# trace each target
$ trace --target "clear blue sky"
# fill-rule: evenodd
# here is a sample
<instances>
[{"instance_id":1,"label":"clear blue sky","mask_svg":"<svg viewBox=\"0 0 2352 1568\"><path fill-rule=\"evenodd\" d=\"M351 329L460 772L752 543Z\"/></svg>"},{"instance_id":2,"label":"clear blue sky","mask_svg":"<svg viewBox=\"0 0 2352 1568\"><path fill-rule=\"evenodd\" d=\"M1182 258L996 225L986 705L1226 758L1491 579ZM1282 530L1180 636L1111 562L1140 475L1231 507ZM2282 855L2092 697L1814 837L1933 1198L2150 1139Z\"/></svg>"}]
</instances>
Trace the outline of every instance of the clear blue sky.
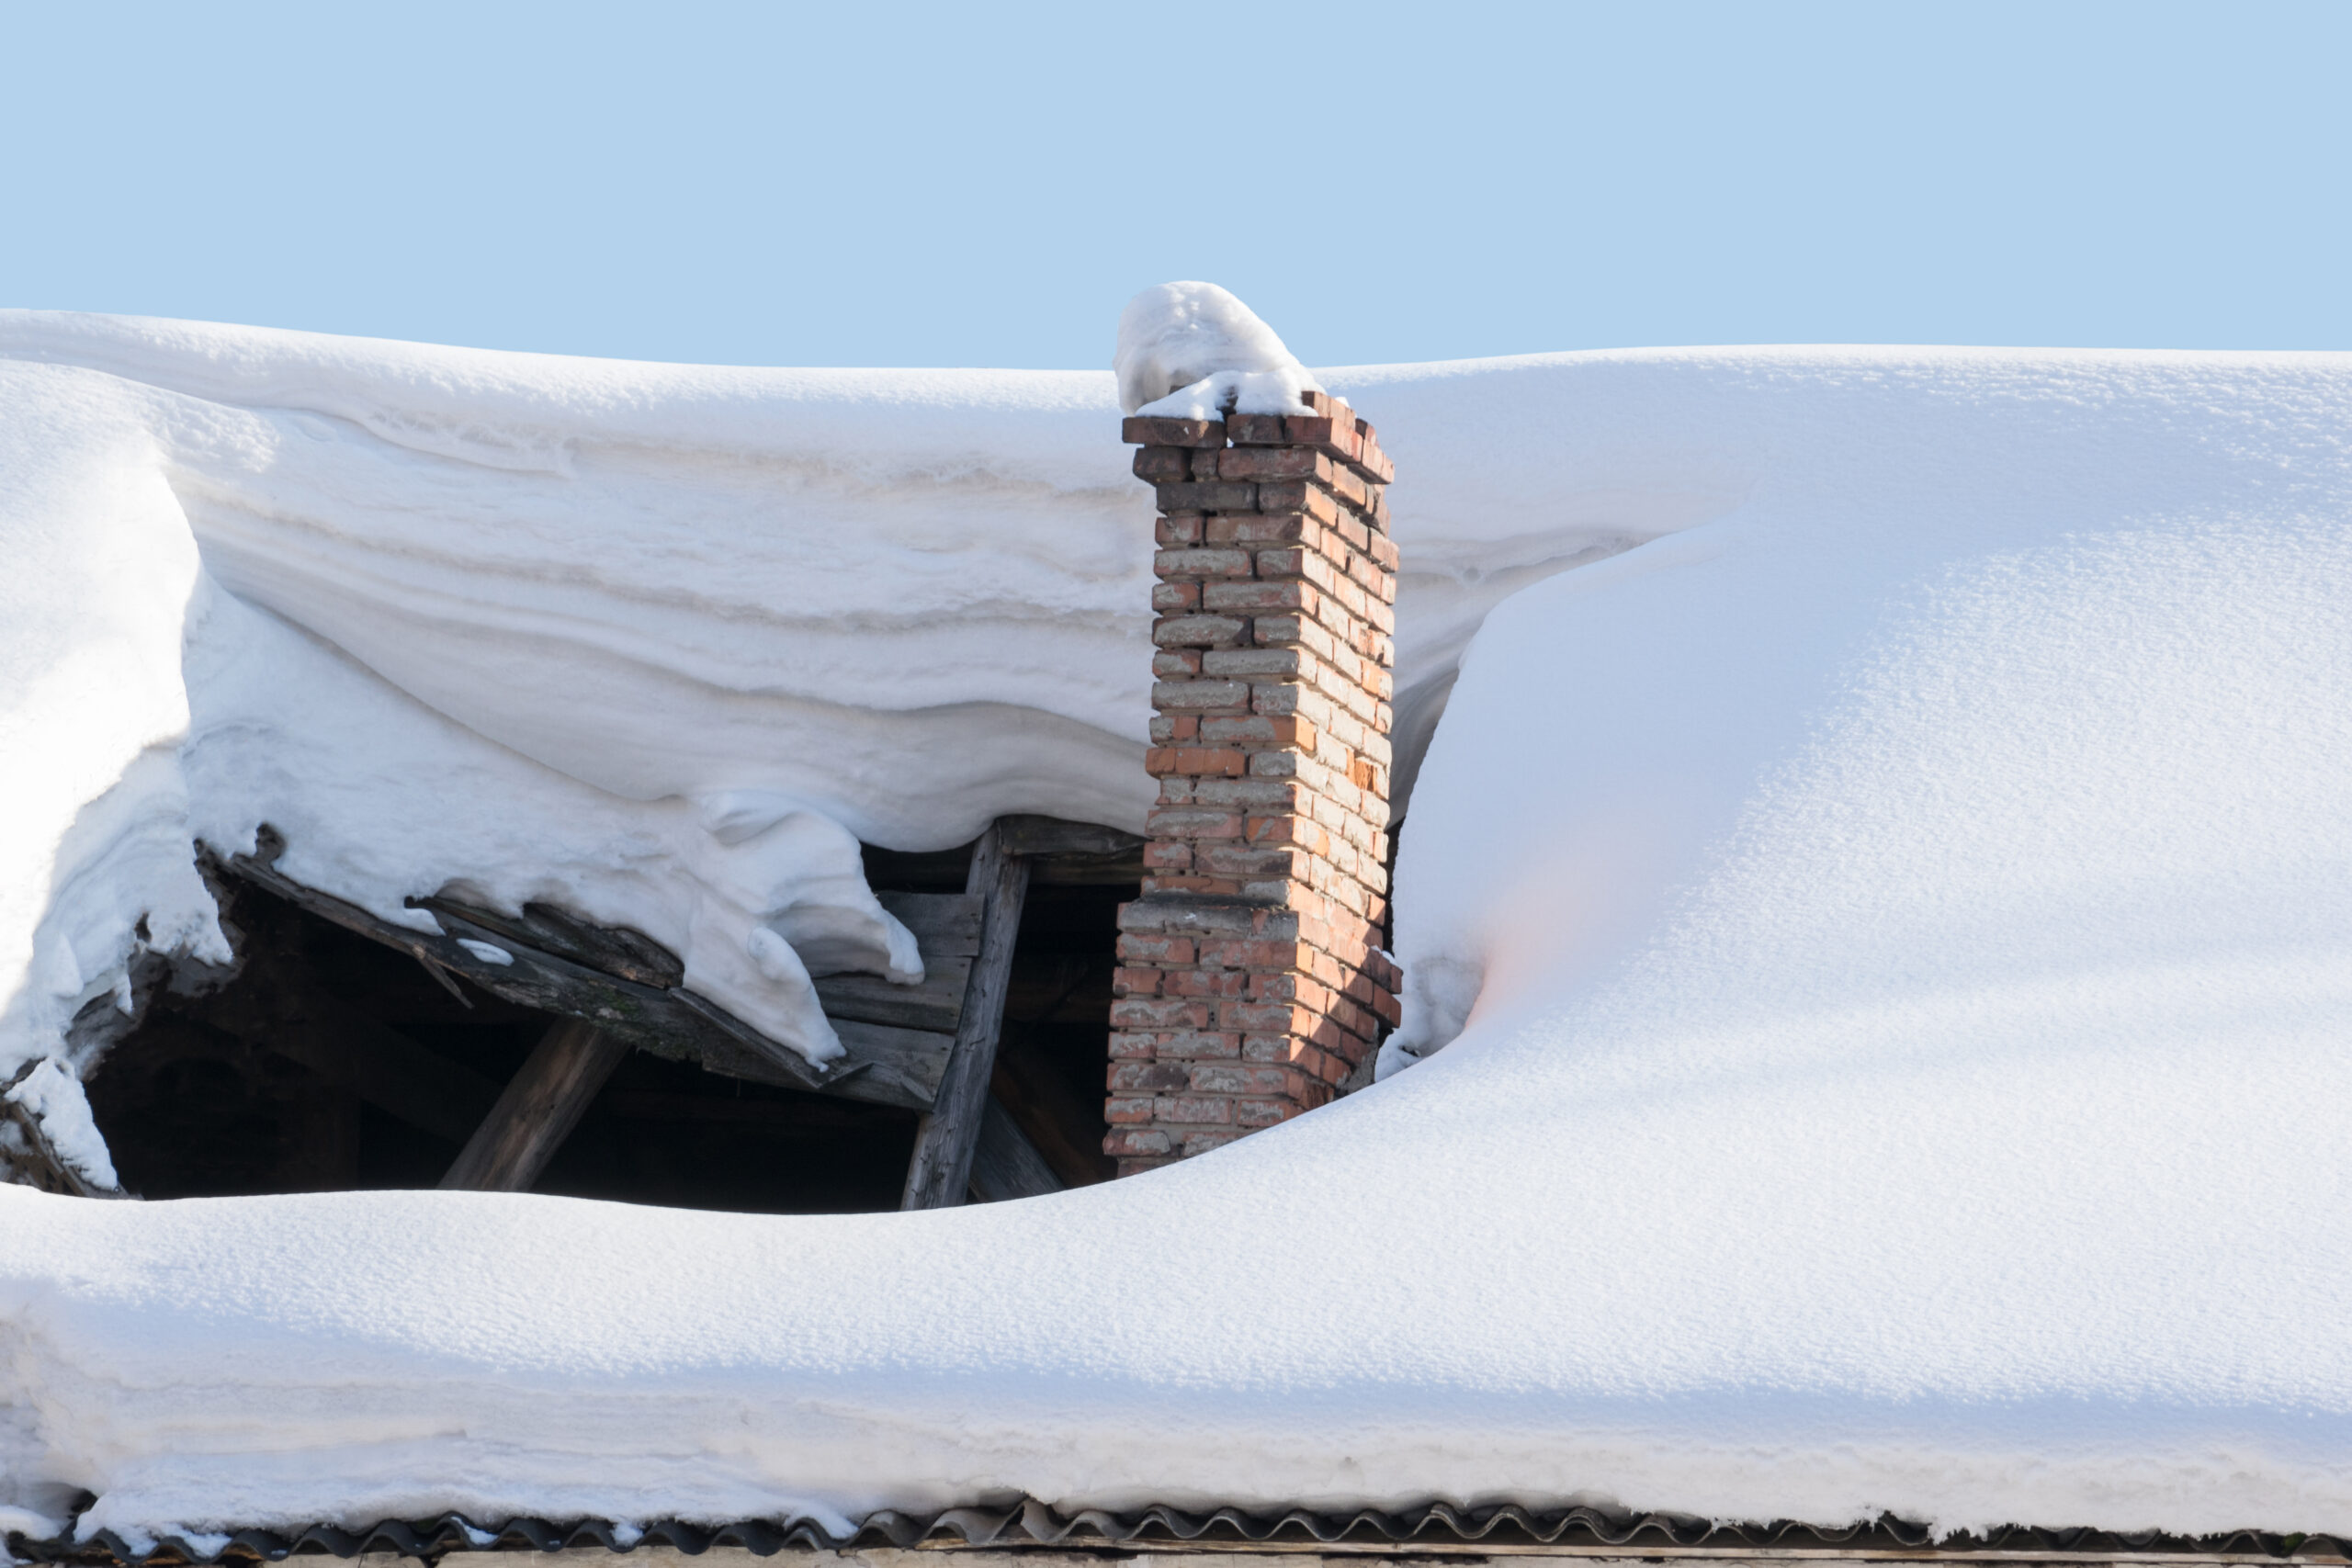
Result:
<instances>
[{"instance_id":1,"label":"clear blue sky","mask_svg":"<svg viewBox=\"0 0 2352 1568\"><path fill-rule=\"evenodd\" d=\"M1106 362L1117 308L1143 284L1198 276L1233 288L1317 365L1587 347L1773 341L2352 349L2352 5L1394 6L1098 5L1062 6L356 5L138 6L0 0L0 304L168 315L584 355L756 364L1092 366Z\"/></svg>"}]
</instances>

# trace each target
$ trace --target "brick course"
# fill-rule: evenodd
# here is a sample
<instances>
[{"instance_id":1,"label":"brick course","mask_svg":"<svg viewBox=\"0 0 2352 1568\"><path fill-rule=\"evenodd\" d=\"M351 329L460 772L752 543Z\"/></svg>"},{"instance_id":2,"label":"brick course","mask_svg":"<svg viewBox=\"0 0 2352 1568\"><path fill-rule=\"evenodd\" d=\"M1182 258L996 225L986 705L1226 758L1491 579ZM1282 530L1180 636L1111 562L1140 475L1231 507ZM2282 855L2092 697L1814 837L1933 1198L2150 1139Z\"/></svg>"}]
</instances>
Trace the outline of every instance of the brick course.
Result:
<instances>
[{"instance_id":1,"label":"brick course","mask_svg":"<svg viewBox=\"0 0 2352 1568\"><path fill-rule=\"evenodd\" d=\"M1152 739L1146 761L1161 792L1148 820L1142 897L1122 908L1106 1100L1107 1149L1124 1176L1186 1158L1327 1102L1397 1019L1397 974L1378 950L1385 917L1396 547L1386 536L1385 486L1395 472L1372 427L1338 399L1308 392L1309 415L1238 415L1218 422L1129 418L1136 477L1154 487L1159 504Z\"/></svg>"}]
</instances>

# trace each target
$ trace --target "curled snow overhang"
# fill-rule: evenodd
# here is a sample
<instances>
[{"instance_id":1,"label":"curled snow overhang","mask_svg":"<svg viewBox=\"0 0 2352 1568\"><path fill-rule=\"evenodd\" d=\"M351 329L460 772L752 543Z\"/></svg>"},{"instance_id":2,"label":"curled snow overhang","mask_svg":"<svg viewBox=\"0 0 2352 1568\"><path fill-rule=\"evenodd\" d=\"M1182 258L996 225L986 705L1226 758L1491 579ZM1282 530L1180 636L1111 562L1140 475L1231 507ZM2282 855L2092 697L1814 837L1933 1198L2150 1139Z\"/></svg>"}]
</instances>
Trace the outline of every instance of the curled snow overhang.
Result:
<instances>
[{"instance_id":1,"label":"curled snow overhang","mask_svg":"<svg viewBox=\"0 0 2352 1568\"><path fill-rule=\"evenodd\" d=\"M169 1568L169 1564L277 1562L292 1555L405 1556L438 1562L449 1553L487 1551L610 1554L666 1548L685 1553L842 1553L875 1550L1239 1551L1460 1557L1550 1555L1753 1561L1759 1558L1977 1562L2337 1564L2352 1560L2341 1538L2248 1529L2206 1536L2013 1526L1939 1536L1932 1527L1887 1516L1838 1528L1782 1520L1724 1522L1661 1513L1638 1514L1587 1506L1549 1509L1508 1503L1464 1508L1442 1502L1408 1510L1185 1509L1159 1504L1127 1512L1084 1508L1065 1514L1028 1498L1005 1507L959 1506L923 1516L883 1508L854 1521L797 1515L705 1525L666 1519L644 1525L517 1518L485 1526L455 1514L423 1521L387 1520L356 1530L322 1523L292 1534L255 1529L130 1541L107 1529L86 1540L8 1539L19 1558L96 1568Z\"/></svg>"}]
</instances>

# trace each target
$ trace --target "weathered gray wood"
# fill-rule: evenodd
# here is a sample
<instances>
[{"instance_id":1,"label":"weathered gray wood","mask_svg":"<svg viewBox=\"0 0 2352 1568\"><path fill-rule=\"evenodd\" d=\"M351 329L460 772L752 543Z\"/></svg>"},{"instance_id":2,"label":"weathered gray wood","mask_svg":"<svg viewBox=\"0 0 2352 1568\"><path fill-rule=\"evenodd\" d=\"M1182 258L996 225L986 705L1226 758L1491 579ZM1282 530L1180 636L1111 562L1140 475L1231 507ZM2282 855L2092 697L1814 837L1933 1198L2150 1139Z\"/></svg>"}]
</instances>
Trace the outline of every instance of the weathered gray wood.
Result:
<instances>
[{"instance_id":1,"label":"weathered gray wood","mask_svg":"<svg viewBox=\"0 0 2352 1568\"><path fill-rule=\"evenodd\" d=\"M952 957L972 957L979 952L983 916L983 899L970 894L883 892L876 895L877 901L914 935L926 961L932 954Z\"/></svg>"},{"instance_id":2,"label":"weathered gray wood","mask_svg":"<svg viewBox=\"0 0 2352 1568\"><path fill-rule=\"evenodd\" d=\"M576 1018L565 1018L551 1025L439 1183L442 1190L517 1191L527 1190L545 1169L602 1087L632 1049L626 1039Z\"/></svg>"},{"instance_id":3,"label":"weathered gray wood","mask_svg":"<svg viewBox=\"0 0 2352 1568\"><path fill-rule=\"evenodd\" d=\"M1139 835L1103 826L1035 815L1015 815L998 819L997 827L1001 834L1006 852L1023 856L1095 855L1109 856L1140 852L1144 840Z\"/></svg>"},{"instance_id":4,"label":"weathered gray wood","mask_svg":"<svg viewBox=\"0 0 2352 1568\"><path fill-rule=\"evenodd\" d=\"M711 1070L755 1082L822 1092L921 1111L933 1106L955 1041L953 1035L836 1020L834 1030L849 1055L832 1066L820 1087L812 1083L806 1065L789 1067L739 1046L731 1056L716 1050L705 1061Z\"/></svg>"},{"instance_id":5,"label":"weathered gray wood","mask_svg":"<svg viewBox=\"0 0 2352 1568\"><path fill-rule=\"evenodd\" d=\"M979 952L968 978L965 1006L935 1101L921 1122L900 1206L908 1210L953 1206L964 1201L989 1093L1030 867L1027 858L1007 852L1001 824L993 824L976 844L966 889L985 900Z\"/></svg>"},{"instance_id":6,"label":"weathered gray wood","mask_svg":"<svg viewBox=\"0 0 2352 1568\"><path fill-rule=\"evenodd\" d=\"M627 927L599 927L554 906L537 902L525 904L520 915L510 915L445 895L408 901L412 907L455 915L474 925L577 964L647 986L669 989L684 983L684 964L676 955L640 931Z\"/></svg>"},{"instance_id":7,"label":"weathered gray wood","mask_svg":"<svg viewBox=\"0 0 2352 1568\"><path fill-rule=\"evenodd\" d=\"M955 1035L840 1020L834 1023L835 1033L848 1053L847 1065L835 1071L855 1071L865 1079L879 1079L879 1087L861 1098L927 1111L935 1103L955 1044Z\"/></svg>"},{"instance_id":8,"label":"weathered gray wood","mask_svg":"<svg viewBox=\"0 0 2352 1568\"><path fill-rule=\"evenodd\" d=\"M959 1021L972 960L969 956L954 957L925 953L923 981L905 986L876 976L843 974L818 978L814 987L827 1016L837 1023L847 1021L923 1030L952 1035Z\"/></svg>"},{"instance_id":9,"label":"weathered gray wood","mask_svg":"<svg viewBox=\"0 0 2352 1568\"><path fill-rule=\"evenodd\" d=\"M968 1192L976 1201L989 1202L1042 1195L1063 1190L1062 1183L1017 1123L991 1096L984 1108L969 1175Z\"/></svg>"},{"instance_id":10,"label":"weathered gray wood","mask_svg":"<svg viewBox=\"0 0 2352 1568\"><path fill-rule=\"evenodd\" d=\"M529 1008L588 1020L641 1047L701 1062L714 1071L920 1111L930 1108L930 1096L910 1087L910 1076L883 1062L862 1062L854 1044L849 1057L820 1074L795 1052L694 993L639 984L546 952L450 911L435 913L447 935L393 925L353 905L295 882L276 870L267 852L259 856L233 856L226 870L314 914L458 976L496 996ZM505 965L486 960L459 945L459 937L487 942L509 954Z\"/></svg>"},{"instance_id":11,"label":"weathered gray wood","mask_svg":"<svg viewBox=\"0 0 2352 1568\"><path fill-rule=\"evenodd\" d=\"M429 954L417 953L417 961L428 976L462 1007L470 1010L474 1004L447 970Z\"/></svg>"},{"instance_id":12,"label":"weathered gray wood","mask_svg":"<svg viewBox=\"0 0 2352 1568\"><path fill-rule=\"evenodd\" d=\"M797 1052L772 1040L696 993L683 988L664 994L708 1026L707 1033L698 1043L698 1053L707 1068L722 1074L816 1092L839 1091L849 1080L839 1069L823 1075Z\"/></svg>"}]
</instances>

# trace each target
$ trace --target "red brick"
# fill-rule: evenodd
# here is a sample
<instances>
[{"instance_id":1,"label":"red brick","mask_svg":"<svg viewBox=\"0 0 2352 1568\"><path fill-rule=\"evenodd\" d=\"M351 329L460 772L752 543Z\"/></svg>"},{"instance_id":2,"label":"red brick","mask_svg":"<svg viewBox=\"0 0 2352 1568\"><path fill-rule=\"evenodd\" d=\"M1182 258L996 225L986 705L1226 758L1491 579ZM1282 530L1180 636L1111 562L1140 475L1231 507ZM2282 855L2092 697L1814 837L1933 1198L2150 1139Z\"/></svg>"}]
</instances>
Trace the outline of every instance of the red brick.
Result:
<instances>
[{"instance_id":1,"label":"red brick","mask_svg":"<svg viewBox=\"0 0 2352 1568\"><path fill-rule=\"evenodd\" d=\"M1259 487L1249 483L1205 482L1161 483L1156 486L1158 503L1162 512L1190 511L1215 512L1250 511L1258 510Z\"/></svg>"},{"instance_id":2,"label":"red brick","mask_svg":"<svg viewBox=\"0 0 2352 1568\"><path fill-rule=\"evenodd\" d=\"M1157 807L1147 813L1146 832L1155 838L1221 839L1238 840L1242 835L1246 819L1239 812L1210 807L1196 806L1181 807Z\"/></svg>"},{"instance_id":3,"label":"red brick","mask_svg":"<svg viewBox=\"0 0 2352 1568\"><path fill-rule=\"evenodd\" d=\"M1370 1040L1376 1032L1374 1015L1369 1010L1342 997L1334 999L1330 1007L1325 1010L1325 1016L1332 1022L1356 1037Z\"/></svg>"},{"instance_id":4,"label":"red brick","mask_svg":"<svg viewBox=\"0 0 2352 1568\"><path fill-rule=\"evenodd\" d=\"M1198 1031L1211 1026L1210 1007L1206 1002L1181 998L1131 998L1114 1000L1108 1020L1114 1029L1164 1031L1171 1030Z\"/></svg>"},{"instance_id":5,"label":"red brick","mask_svg":"<svg viewBox=\"0 0 2352 1568\"><path fill-rule=\"evenodd\" d=\"M1275 974L1256 973L1250 976L1249 995L1255 1000L1295 1002L1317 1011L1325 1008L1336 992L1311 976L1293 972Z\"/></svg>"},{"instance_id":6,"label":"red brick","mask_svg":"<svg viewBox=\"0 0 2352 1568\"><path fill-rule=\"evenodd\" d=\"M1193 968L1170 972L1164 988L1166 995L1217 998L1241 997L1248 994L1250 975L1245 971Z\"/></svg>"},{"instance_id":7,"label":"red brick","mask_svg":"<svg viewBox=\"0 0 2352 1568\"><path fill-rule=\"evenodd\" d=\"M1229 1058L1240 1055L1241 1044L1239 1034L1221 1032L1192 1032L1166 1035L1156 1042L1156 1053L1162 1058Z\"/></svg>"},{"instance_id":8,"label":"red brick","mask_svg":"<svg viewBox=\"0 0 2352 1568\"><path fill-rule=\"evenodd\" d=\"M1305 956L1298 942L1272 940L1225 941L1201 942L1197 962L1204 965L1235 969L1285 970L1301 967Z\"/></svg>"},{"instance_id":9,"label":"red brick","mask_svg":"<svg viewBox=\"0 0 2352 1568\"><path fill-rule=\"evenodd\" d=\"M1137 1127L1114 1129L1104 1140L1104 1152L1114 1156L1130 1155L1145 1156L1168 1154L1175 1148L1174 1141L1168 1133L1151 1128Z\"/></svg>"},{"instance_id":10,"label":"red brick","mask_svg":"<svg viewBox=\"0 0 2352 1568\"><path fill-rule=\"evenodd\" d=\"M1140 996L1159 995L1164 973L1158 968L1124 966L1114 968L1112 983L1114 997Z\"/></svg>"},{"instance_id":11,"label":"red brick","mask_svg":"<svg viewBox=\"0 0 2352 1568\"><path fill-rule=\"evenodd\" d=\"M1238 1134L1229 1132L1188 1132L1182 1143L1182 1153L1185 1157L1195 1157L1234 1141Z\"/></svg>"},{"instance_id":12,"label":"red brick","mask_svg":"<svg viewBox=\"0 0 2352 1568\"><path fill-rule=\"evenodd\" d=\"M1317 541L1329 532L1325 525L1299 513L1223 513L1206 520L1204 537L1210 543L1250 547L1300 545L1320 547Z\"/></svg>"},{"instance_id":13,"label":"red brick","mask_svg":"<svg viewBox=\"0 0 2352 1568\"><path fill-rule=\"evenodd\" d=\"M1151 484L1184 479L1190 476L1192 453L1188 448L1159 446L1145 446L1134 455L1132 470L1136 478Z\"/></svg>"},{"instance_id":14,"label":"red brick","mask_svg":"<svg viewBox=\"0 0 2352 1568\"><path fill-rule=\"evenodd\" d=\"M1194 1074L1199 1070L1181 1063L1123 1062L1111 1065L1106 1076L1106 1087L1114 1093L1155 1093L1191 1089Z\"/></svg>"},{"instance_id":15,"label":"red brick","mask_svg":"<svg viewBox=\"0 0 2352 1568\"><path fill-rule=\"evenodd\" d=\"M1195 856L1195 869L1200 874L1251 879L1296 874L1296 852L1287 847L1262 849L1231 842L1202 845Z\"/></svg>"},{"instance_id":16,"label":"red brick","mask_svg":"<svg viewBox=\"0 0 2352 1568\"><path fill-rule=\"evenodd\" d=\"M1287 611L1313 615L1320 613L1324 595L1311 584L1301 580L1255 581L1244 581L1221 580L1204 583L1202 592L1203 607L1213 612L1279 613Z\"/></svg>"},{"instance_id":17,"label":"red brick","mask_svg":"<svg viewBox=\"0 0 2352 1568\"><path fill-rule=\"evenodd\" d=\"M1278 1097L1290 1094L1298 1087L1295 1073L1285 1067L1248 1066L1236 1063L1197 1065L1190 1068L1191 1089L1196 1092L1240 1096L1261 1096Z\"/></svg>"},{"instance_id":18,"label":"red brick","mask_svg":"<svg viewBox=\"0 0 2352 1568\"><path fill-rule=\"evenodd\" d=\"M1123 444L1191 447L1221 446L1227 441L1223 422L1131 416L1123 421L1122 440Z\"/></svg>"},{"instance_id":19,"label":"red brick","mask_svg":"<svg viewBox=\"0 0 2352 1568\"><path fill-rule=\"evenodd\" d=\"M1255 558L1247 550L1198 547L1163 548L1155 554L1154 573L1163 578L1248 578L1253 574Z\"/></svg>"},{"instance_id":20,"label":"red brick","mask_svg":"<svg viewBox=\"0 0 2352 1568\"><path fill-rule=\"evenodd\" d=\"M1201 660L1201 671L1208 675L1264 679L1295 678L1316 662L1313 653L1295 647L1275 648L1243 648L1209 649L1195 656Z\"/></svg>"},{"instance_id":21,"label":"red brick","mask_svg":"<svg viewBox=\"0 0 2352 1568\"><path fill-rule=\"evenodd\" d=\"M1235 413L1226 423L1227 436L1237 445L1279 446L1287 444L1289 439L1283 416L1278 414L1246 414Z\"/></svg>"},{"instance_id":22,"label":"red brick","mask_svg":"<svg viewBox=\"0 0 2352 1568\"><path fill-rule=\"evenodd\" d=\"M1225 449L1217 455L1217 477L1230 480L1272 481L1311 479L1329 484L1338 479L1339 468L1328 456L1306 446L1259 447L1244 446Z\"/></svg>"},{"instance_id":23,"label":"red brick","mask_svg":"<svg viewBox=\"0 0 2352 1568\"><path fill-rule=\"evenodd\" d=\"M1174 937L1154 934L1122 933L1117 940L1117 955L1128 963L1170 966L1189 966L1196 961L1195 941L1189 937Z\"/></svg>"},{"instance_id":24,"label":"red brick","mask_svg":"<svg viewBox=\"0 0 2352 1568\"><path fill-rule=\"evenodd\" d=\"M1240 709L1246 711L1252 691L1247 682L1227 679L1202 679L1190 681L1156 681L1150 696L1155 706L1162 710L1187 710L1198 712Z\"/></svg>"},{"instance_id":25,"label":"red brick","mask_svg":"<svg viewBox=\"0 0 2352 1568\"><path fill-rule=\"evenodd\" d=\"M1153 1117L1155 1102L1152 1097L1110 1097L1105 1100L1105 1121L1114 1127L1125 1125L1148 1125ZM1110 1148L1106 1139L1106 1152L1118 1152Z\"/></svg>"},{"instance_id":26,"label":"red brick","mask_svg":"<svg viewBox=\"0 0 2352 1568\"><path fill-rule=\"evenodd\" d=\"M1254 1062L1290 1063L1303 1051L1313 1048L1306 1043L1287 1034L1252 1034L1243 1036L1239 1054L1242 1060Z\"/></svg>"},{"instance_id":27,"label":"red brick","mask_svg":"<svg viewBox=\"0 0 2352 1568\"><path fill-rule=\"evenodd\" d=\"M1249 889L1240 879L1192 874L1152 874L1142 879L1145 895L1164 894L1181 894L1190 896L1212 896L1238 900L1248 897Z\"/></svg>"},{"instance_id":28,"label":"red brick","mask_svg":"<svg viewBox=\"0 0 2352 1568\"><path fill-rule=\"evenodd\" d=\"M1339 500L1316 483L1304 480L1248 486L1216 486L1219 491L1250 490L1254 492L1248 508L1272 513L1301 512L1326 525L1337 522L1342 513ZM1243 510L1242 505L1210 507L1204 503L1187 502L1183 504L1202 504L1203 510ZM1204 488L1159 486L1163 497L1171 490Z\"/></svg>"},{"instance_id":29,"label":"red brick","mask_svg":"<svg viewBox=\"0 0 2352 1568\"><path fill-rule=\"evenodd\" d=\"M1250 816L1245 819L1244 840L1254 845L1297 845L1313 853L1324 853L1330 845L1330 834L1314 820L1286 813L1273 816Z\"/></svg>"},{"instance_id":30,"label":"red brick","mask_svg":"<svg viewBox=\"0 0 2352 1568\"><path fill-rule=\"evenodd\" d=\"M1214 615L1165 615L1155 622L1152 631L1153 642L1159 646L1193 646L1209 647L1239 643L1249 632L1249 622L1238 618ZM1216 587L1256 585L1220 584Z\"/></svg>"},{"instance_id":31,"label":"red brick","mask_svg":"<svg viewBox=\"0 0 2352 1568\"><path fill-rule=\"evenodd\" d=\"M1313 723L1294 714L1276 716L1223 716L1204 718L1202 737L1204 741L1230 743L1252 747L1283 747L1313 754L1321 739Z\"/></svg>"},{"instance_id":32,"label":"red brick","mask_svg":"<svg viewBox=\"0 0 2352 1568\"><path fill-rule=\"evenodd\" d=\"M1147 751L1146 772L1156 776L1172 774L1190 776L1200 775L1239 776L1246 773L1248 756L1238 750L1187 746L1153 748Z\"/></svg>"},{"instance_id":33,"label":"red brick","mask_svg":"<svg viewBox=\"0 0 2352 1568\"><path fill-rule=\"evenodd\" d=\"M1184 1095L1159 1097L1154 1108L1155 1117L1159 1122L1217 1126L1230 1124L1232 1103L1228 1098L1210 1095Z\"/></svg>"},{"instance_id":34,"label":"red brick","mask_svg":"<svg viewBox=\"0 0 2352 1568\"><path fill-rule=\"evenodd\" d=\"M1243 1002L1227 1004L1222 1008L1219 1022L1228 1029L1249 1033L1291 1032L1304 1035L1316 1029L1321 1021L1320 1016L1311 1010L1287 1002Z\"/></svg>"}]
</instances>

